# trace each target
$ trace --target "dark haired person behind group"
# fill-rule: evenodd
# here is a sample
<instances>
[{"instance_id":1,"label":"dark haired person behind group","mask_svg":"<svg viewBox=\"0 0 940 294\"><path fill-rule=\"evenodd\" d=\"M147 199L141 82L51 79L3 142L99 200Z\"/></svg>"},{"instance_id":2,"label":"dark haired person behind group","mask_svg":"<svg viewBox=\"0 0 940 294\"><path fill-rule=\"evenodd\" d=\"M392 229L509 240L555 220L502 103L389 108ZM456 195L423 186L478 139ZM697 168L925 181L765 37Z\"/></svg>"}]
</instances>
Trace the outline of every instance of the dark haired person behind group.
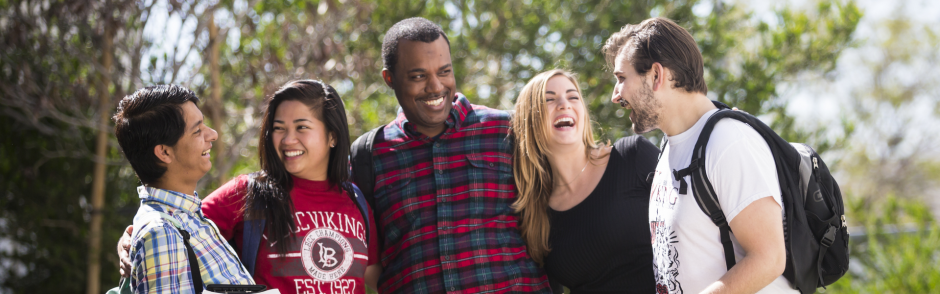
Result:
<instances>
[{"instance_id":1,"label":"dark haired person behind group","mask_svg":"<svg viewBox=\"0 0 940 294\"><path fill-rule=\"evenodd\" d=\"M264 222L262 240L255 256L241 256L241 260L230 254L199 255L200 261L217 256L232 256L222 264L239 270L220 271L240 273L247 282L253 281L240 261L254 258L253 276L255 281L285 293L365 293L365 284L374 288L380 271L374 224L366 221L353 199L354 188L348 180L349 135L343 102L332 87L319 81L301 80L287 83L272 96L265 110L259 143L259 155L261 171L236 177L201 201L196 197L186 198L189 209L196 215L204 214L204 221L217 223L215 248L229 248L228 243L220 240L233 240L239 253L243 252L247 220L259 220ZM211 166L206 155L211 144L203 144L198 151L206 150L199 164L202 176ZM130 272L136 275L143 269L135 260L141 259L132 251ZM216 139L216 133L202 124L212 138ZM144 242L135 237L143 230L137 229L133 244ZM189 288L167 290L188 293ZM143 182L147 175L137 172ZM188 189L194 189L196 177ZM211 280L219 283L229 283L216 279ZM192 102L188 107L197 110ZM119 242L119 255L123 252ZM142 227L135 221L135 228Z\"/></svg>"},{"instance_id":2,"label":"dark haired person behind group","mask_svg":"<svg viewBox=\"0 0 940 294\"><path fill-rule=\"evenodd\" d=\"M194 191L198 181L212 166L208 152L219 134L203 123L203 115L196 105L198 99L193 92L175 85L161 85L141 89L121 100L115 117L115 135L126 157L143 185L138 188L141 205L134 219L135 231L130 243L130 287L134 293L187 293L201 291L204 284L254 284L253 280L229 245L211 220L205 218L200 211L201 201ZM191 268L189 246L198 258L199 268Z\"/></svg>"}]
</instances>

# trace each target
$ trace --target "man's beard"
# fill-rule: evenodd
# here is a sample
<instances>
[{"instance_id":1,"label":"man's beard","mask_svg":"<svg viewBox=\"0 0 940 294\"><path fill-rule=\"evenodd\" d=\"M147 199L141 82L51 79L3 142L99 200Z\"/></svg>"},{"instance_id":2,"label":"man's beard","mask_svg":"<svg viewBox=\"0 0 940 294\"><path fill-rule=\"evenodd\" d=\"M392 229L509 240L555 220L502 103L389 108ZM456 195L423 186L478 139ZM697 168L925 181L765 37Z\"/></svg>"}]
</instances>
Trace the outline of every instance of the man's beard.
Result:
<instances>
[{"instance_id":1,"label":"man's beard","mask_svg":"<svg viewBox=\"0 0 940 294\"><path fill-rule=\"evenodd\" d=\"M659 101L655 100L653 93L649 84L644 82L642 87L635 93L634 92L635 103L632 103L632 116L631 114L632 130L637 134L646 133L654 129L658 128L659 114L661 107Z\"/></svg>"}]
</instances>

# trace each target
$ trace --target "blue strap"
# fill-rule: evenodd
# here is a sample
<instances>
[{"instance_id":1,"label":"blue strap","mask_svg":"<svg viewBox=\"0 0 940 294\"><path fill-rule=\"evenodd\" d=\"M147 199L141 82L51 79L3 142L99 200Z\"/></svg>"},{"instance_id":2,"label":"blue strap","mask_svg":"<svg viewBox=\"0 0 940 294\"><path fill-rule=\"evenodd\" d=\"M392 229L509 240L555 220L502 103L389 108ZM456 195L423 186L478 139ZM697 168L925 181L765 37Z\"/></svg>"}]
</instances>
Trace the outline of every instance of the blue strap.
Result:
<instances>
[{"instance_id":1,"label":"blue strap","mask_svg":"<svg viewBox=\"0 0 940 294\"><path fill-rule=\"evenodd\" d=\"M369 214L368 203L364 195L360 189L354 184L350 182L350 185L355 193L355 197L354 201L358 207L362 215L365 222L365 234L366 246L368 246L370 235L369 226L371 215Z\"/></svg>"},{"instance_id":2,"label":"blue strap","mask_svg":"<svg viewBox=\"0 0 940 294\"><path fill-rule=\"evenodd\" d=\"M241 253L242 253L241 260L248 271L253 276L254 274L255 266L265 224L264 219L259 219L255 220L247 220L243 222L244 224L243 241Z\"/></svg>"}]
</instances>

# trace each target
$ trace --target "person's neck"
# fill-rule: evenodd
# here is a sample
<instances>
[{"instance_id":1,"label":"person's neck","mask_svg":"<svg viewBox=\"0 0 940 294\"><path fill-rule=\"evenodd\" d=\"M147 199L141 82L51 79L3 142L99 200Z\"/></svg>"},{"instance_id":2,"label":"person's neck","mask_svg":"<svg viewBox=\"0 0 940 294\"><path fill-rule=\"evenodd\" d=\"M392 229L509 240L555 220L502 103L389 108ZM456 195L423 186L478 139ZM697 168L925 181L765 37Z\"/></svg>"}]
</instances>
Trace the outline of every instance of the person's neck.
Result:
<instances>
[{"instance_id":1,"label":"person's neck","mask_svg":"<svg viewBox=\"0 0 940 294\"><path fill-rule=\"evenodd\" d=\"M319 171L305 173L295 174L290 174L294 177L305 180L312 181L326 181L327 179L327 172L326 168L323 168L323 170Z\"/></svg>"},{"instance_id":2,"label":"person's neck","mask_svg":"<svg viewBox=\"0 0 940 294\"><path fill-rule=\"evenodd\" d=\"M415 129L420 133L428 137L433 138L439 135L445 131L446 130L446 126L447 125L443 124L441 126L433 127L426 127L415 125Z\"/></svg>"},{"instance_id":3,"label":"person's neck","mask_svg":"<svg viewBox=\"0 0 940 294\"><path fill-rule=\"evenodd\" d=\"M585 155L587 147L582 144L568 146L555 146L550 149L551 153L547 157L552 169L554 186L555 189L564 189L573 190L572 184L580 175L586 167L589 160Z\"/></svg>"},{"instance_id":4,"label":"person's neck","mask_svg":"<svg viewBox=\"0 0 940 294\"><path fill-rule=\"evenodd\" d=\"M707 112L716 108L712 102L704 94L698 93L675 93L673 97L664 103L662 117L659 125L661 130L668 136L672 136L680 134L691 128Z\"/></svg>"},{"instance_id":5,"label":"person's neck","mask_svg":"<svg viewBox=\"0 0 940 294\"><path fill-rule=\"evenodd\" d=\"M149 186L160 189L182 193L189 195L194 195L195 191L198 182L198 178L194 181L190 180L179 179L175 179L167 174L165 174L162 178L155 183Z\"/></svg>"}]
</instances>

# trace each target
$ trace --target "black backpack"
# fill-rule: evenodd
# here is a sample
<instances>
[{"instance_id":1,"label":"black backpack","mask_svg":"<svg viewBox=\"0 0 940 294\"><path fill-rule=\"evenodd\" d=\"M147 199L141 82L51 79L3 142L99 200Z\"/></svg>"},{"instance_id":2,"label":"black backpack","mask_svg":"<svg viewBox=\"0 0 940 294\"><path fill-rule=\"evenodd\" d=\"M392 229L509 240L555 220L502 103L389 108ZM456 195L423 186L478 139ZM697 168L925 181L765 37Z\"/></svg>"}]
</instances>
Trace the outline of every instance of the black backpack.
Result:
<instances>
[{"instance_id":1,"label":"black backpack","mask_svg":"<svg viewBox=\"0 0 940 294\"><path fill-rule=\"evenodd\" d=\"M706 147L716 122L726 118L735 119L751 126L762 136L769 146L775 160L785 212L784 229L787 257L784 275L796 289L803 293L814 293L817 287L824 287L833 283L847 272L849 260L848 235L842 196L838 185L832 177L826 165L812 148L803 143L789 143L776 134L772 129L755 117L742 111L733 111L725 104L713 101L719 109L707 121L694 147L690 166L681 170L673 170L673 176L680 181L679 194L686 194L688 185L683 177L691 176L695 199L699 207L720 229L726 264L729 270L736 264L730 236L731 230L704 168Z\"/></svg>"},{"instance_id":2,"label":"black backpack","mask_svg":"<svg viewBox=\"0 0 940 294\"><path fill-rule=\"evenodd\" d=\"M351 146L350 162L352 179L359 188L369 206L373 208L373 212L377 230L378 241L381 247L384 239L383 231L379 222L378 213L376 209L374 195L375 179L372 152L374 139L379 131L386 126L382 125L364 134L355 140Z\"/></svg>"}]
</instances>

